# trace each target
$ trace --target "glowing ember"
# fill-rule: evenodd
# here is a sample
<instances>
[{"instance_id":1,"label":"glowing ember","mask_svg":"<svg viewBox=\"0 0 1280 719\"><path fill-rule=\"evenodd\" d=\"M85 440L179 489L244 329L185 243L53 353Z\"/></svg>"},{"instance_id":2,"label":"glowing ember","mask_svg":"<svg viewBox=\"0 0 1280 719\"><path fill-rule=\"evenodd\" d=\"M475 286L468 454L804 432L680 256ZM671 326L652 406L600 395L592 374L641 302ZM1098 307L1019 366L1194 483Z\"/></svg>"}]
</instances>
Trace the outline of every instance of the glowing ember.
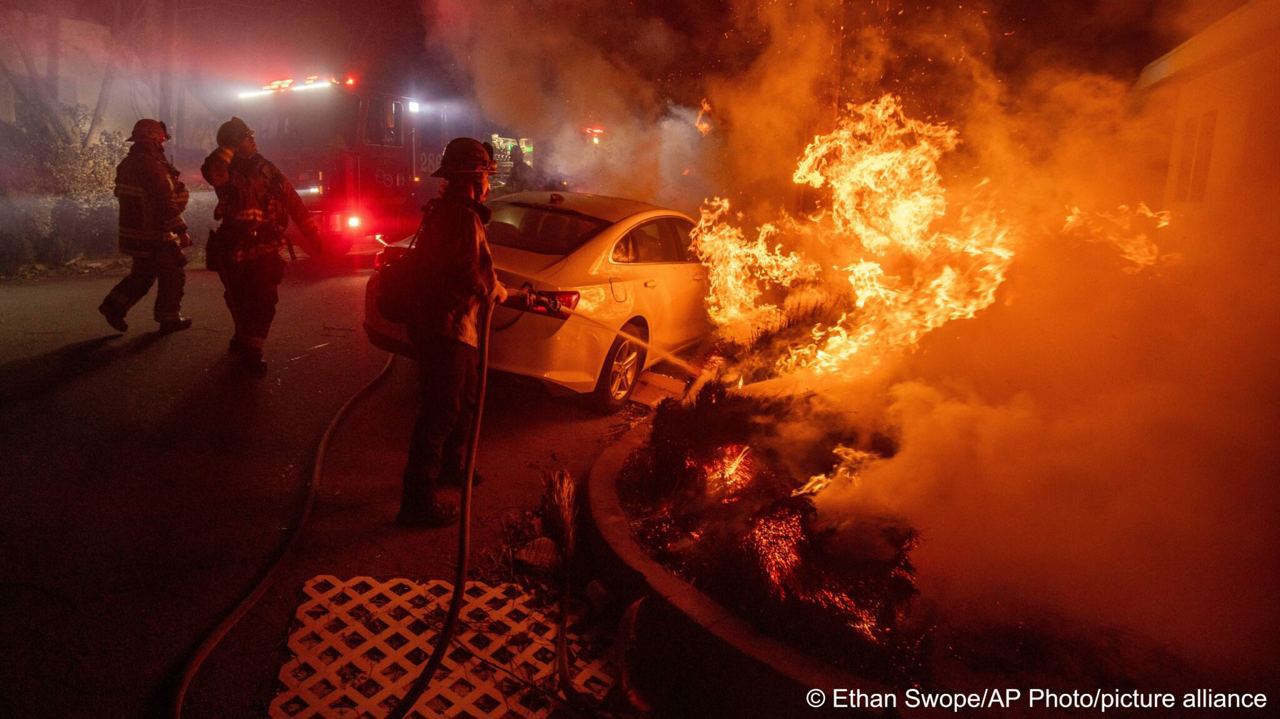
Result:
<instances>
[{"instance_id":1,"label":"glowing ember","mask_svg":"<svg viewBox=\"0 0 1280 719\"><path fill-rule=\"evenodd\" d=\"M792 579L803 563L798 547L805 537L802 516L797 512L779 508L757 518L743 538L742 543L768 582L772 592L780 598L785 598Z\"/></svg>"},{"instance_id":2,"label":"glowing ember","mask_svg":"<svg viewBox=\"0 0 1280 719\"><path fill-rule=\"evenodd\" d=\"M825 588L816 591L807 599L813 603L832 610L842 617L846 626L867 641L875 643L880 641L881 628L873 612L861 606L848 593Z\"/></svg>"},{"instance_id":3,"label":"glowing ember","mask_svg":"<svg viewBox=\"0 0 1280 719\"><path fill-rule=\"evenodd\" d=\"M822 290L851 308L832 323L814 326L810 342L790 348L777 362L779 372L839 373L869 370L891 353L914 346L926 333L951 320L968 318L992 303L1013 255L1009 232L987 208L971 205L950 213L937 162L959 144L958 132L944 125L906 118L894 96L887 95L862 105L850 105L834 132L815 138L805 150L792 181L827 191L830 205L809 217L762 225L754 242L747 242L742 231L726 223L730 203L720 198L707 202L694 237L698 252L711 269L710 316L726 338L740 342L779 312L776 306L760 300L767 293L821 279ZM832 272L823 272L809 254L820 256ZM804 247L805 253L783 250L783 246Z\"/></svg>"},{"instance_id":4,"label":"glowing ember","mask_svg":"<svg viewBox=\"0 0 1280 719\"><path fill-rule=\"evenodd\" d=\"M1161 255L1158 247L1150 237L1150 233L1167 226L1171 218L1169 211L1154 212L1144 203L1139 203L1135 209L1122 204L1113 212L1089 212L1073 206L1066 219L1063 229L1064 234L1082 236L1087 242L1106 242L1116 247L1124 258L1133 264L1123 271L1132 274L1159 263L1174 260L1176 255Z\"/></svg>"},{"instance_id":5,"label":"glowing ember","mask_svg":"<svg viewBox=\"0 0 1280 719\"><path fill-rule=\"evenodd\" d=\"M730 445L722 449L718 458L704 467L708 495L720 498L721 502L728 504L736 501L738 492L750 484L751 470L747 460L751 448L746 445Z\"/></svg>"}]
</instances>

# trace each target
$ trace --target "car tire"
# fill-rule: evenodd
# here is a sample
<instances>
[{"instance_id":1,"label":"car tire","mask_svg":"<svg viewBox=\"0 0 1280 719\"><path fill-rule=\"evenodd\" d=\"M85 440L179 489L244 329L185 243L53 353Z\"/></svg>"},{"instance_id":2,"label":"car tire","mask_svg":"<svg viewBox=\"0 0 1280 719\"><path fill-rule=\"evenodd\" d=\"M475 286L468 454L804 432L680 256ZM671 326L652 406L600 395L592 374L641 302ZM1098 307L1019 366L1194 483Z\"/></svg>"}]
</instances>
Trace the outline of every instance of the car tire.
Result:
<instances>
[{"instance_id":1,"label":"car tire","mask_svg":"<svg viewBox=\"0 0 1280 719\"><path fill-rule=\"evenodd\" d=\"M615 338L605 358L592 398L593 404L602 411L609 413L616 412L626 405L634 390L644 366L646 351L643 345L625 336L629 335L647 340L644 328L635 322L624 325L619 336Z\"/></svg>"}]
</instances>

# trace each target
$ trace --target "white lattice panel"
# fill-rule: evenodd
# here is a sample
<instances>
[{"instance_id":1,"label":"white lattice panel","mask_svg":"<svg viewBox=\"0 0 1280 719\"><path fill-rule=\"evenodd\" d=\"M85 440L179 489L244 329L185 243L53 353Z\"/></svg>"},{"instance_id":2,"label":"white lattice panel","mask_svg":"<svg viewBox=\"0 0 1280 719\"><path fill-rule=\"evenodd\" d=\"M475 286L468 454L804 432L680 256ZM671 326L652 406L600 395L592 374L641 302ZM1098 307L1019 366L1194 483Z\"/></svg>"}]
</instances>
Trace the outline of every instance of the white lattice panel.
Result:
<instances>
[{"instance_id":1,"label":"white lattice panel","mask_svg":"<svg viewBox=\"0 0 1280 719\"><path fill-rule=\"evenodd\" d=\"M288 647L296 656L280 669L281 691L271 704L268 716L304 719L361 717L371 719L386 716L428 658L446 614L453 585L436 579L424 584L402 579L380 581L366 576L343 580L328 575L311 578L304 587L307 599L298 608ZM489 585L472 581L467 586L459 631L435 681L409 714L409 718L456 717L507 719L551 716L555 705L524 681L552 690L555 685L555 607L546 607L516 584ZM575 689L602 698L614 682L600 648L591 646L571 630L565 633L572 659L570 667Z\"/></svg>"}]
</instances>

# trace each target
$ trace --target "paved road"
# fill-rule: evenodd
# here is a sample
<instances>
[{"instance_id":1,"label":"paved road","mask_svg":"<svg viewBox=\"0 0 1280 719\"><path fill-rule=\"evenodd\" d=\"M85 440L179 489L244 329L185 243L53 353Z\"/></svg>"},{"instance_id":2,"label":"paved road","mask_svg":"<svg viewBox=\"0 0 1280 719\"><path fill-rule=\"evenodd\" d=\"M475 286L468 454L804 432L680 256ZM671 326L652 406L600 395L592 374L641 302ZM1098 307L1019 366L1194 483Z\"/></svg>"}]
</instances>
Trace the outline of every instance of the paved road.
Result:
<instances>
[{"instance_id":1,"label":"paved road","mask_svg":"<svg viewBox=\"0 0 1280 719\"><path fill-rule=\"evenodd\" d=\"M242 376L224 354L231 327L215 276L205 271L190 271L185 311L197 321L193 330L166 337L155 336L148 303L134 309L124 337L111 332L93 309L119 275L0 284L0 610L0 716L106 717L158 714L157 688L198 638L251 583L294 515L315 443L333 412L383 366L388 356L370 346L358 328L367 269L329 267L303 260L291 267L267 351L271 372L261 380ZM359 407L335 439L313 519L304 531L302 545L268 596L214 655L191 693L187 717L261 717L275 690L288 624L304 580L316 574L448 577L452 563L452 531L400 531L391 524L398 497L398 476L413 411L414 380L410 364L401 360L371 398ZM491 387L479 468L490 479L478 490L476 550L482 555L498 546L501 513L536 505L543 471L563 467L581 476L594 456L638 414L602 418L575 401L551 398L542 388L500 377Z\"/></svg>"}]
</instances>

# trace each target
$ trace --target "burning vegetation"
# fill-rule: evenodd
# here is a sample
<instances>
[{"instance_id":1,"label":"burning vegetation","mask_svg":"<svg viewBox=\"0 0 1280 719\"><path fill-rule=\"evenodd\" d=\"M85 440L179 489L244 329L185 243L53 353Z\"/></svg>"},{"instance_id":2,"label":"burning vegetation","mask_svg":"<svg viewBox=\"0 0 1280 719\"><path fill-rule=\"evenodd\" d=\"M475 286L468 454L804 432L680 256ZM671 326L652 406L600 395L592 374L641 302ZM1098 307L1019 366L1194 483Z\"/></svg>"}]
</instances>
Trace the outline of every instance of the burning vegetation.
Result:
<instances>
[{"instance_id":1,"label":"burning vegetation","mask_svg":"<svg viewBox=\"0 0 1280 719\"><path fill-rule=\"evenodd\" d=\"M829 2L634 5L605 18L581 1L550 17L529 3L467 3L440 1L440 42L470 73L483 106L514 125L534 117L548 136L569 127L574 148L587 118L610 129L599 153L547 153L599 193L650 199L697 216L696 247L707 267L720 362L697 402L659 414L654 444L632 469L637 535L682 574L710 587L700 570L747 578L760 597L745 600L746 586L728 586L721 598L751 614L819 606L820 567L855 578L862 559L902 570L920 594L879 604L849 593L879 623L860 622L860 611L835 611L850 646L864 647L905 606L910 627L950 623L947 646L968 646L969 666L1067 666L1075 637L1122 631L1129 649L1150 641L1229 676L1274 665L1276 653L1274 542L1277 380L1274 221L1261 209L1276 192L1274 122L1255 109L1275 105L1275 89L1253 33L1263 2L1205 33L1248 49L1230 63L1181 71L1161 61L1145 87L1137 72L1198 26L1180 12L1221 3L1063 5L1048 3L851 3L835 18ZM911 541L888 541L884 527L912 533ZM673 421L698 440L668 437ZM1104 679L1128 676L1114 664Z\"/></svg>"},{"instance_id":2,"label":"burning vegetation","mask_svg":"<svg viewBox=\"0 0 1280 719\"><path fill-rule=\"evenodd\" d=\"M729 392L722 383L704 384L694 401L684 404L668 402L659 408L650 445L634 457L619 481L619 492L633 519L633 532L656 556L701 588L783 637L800 638L832 662L888 682L916 679L922 636L904 624L907 608L916 593L909 553L916 541L916 532L905 524L885 519L863 523L854 531L820 528L810 496L812 483L783 470L777 416L804 411L802 399L763 399ZM843 442L856 442L858 438L838 434L811 450L815 469L831 470L829 456ZM853 535L863 540L855 548L846 541Z\"/></svg>"},{"instance_id":3,"label":"burning vegetation","mask_svg":"<svg viewBox=\"0 0 1280 719\"><path fill-rule=\"evenodd\" d=\"M728 221L729 202L719 198L706 203L694 235L695 248L710 269L709 312L722 337L735 345L758 344L762 336L776 334L771 367L754 367L752 380L797 373L821 374L867 373L892 354L915 346L924 334L952 320L969 318L992 303L1013 257L1011 233L981 196L985 180L969 191L966 204L950 208L938 162L959 144L958 132L944 124L924 122L906 116L897 97L887 95L860 105L849 105L834 131L815 138L806 148L792 177L795 184L823 191L823 202L812 213L761 224L752 240ZM787 247L807 248L805 256Z\"/></svg>"}]
</instances>

